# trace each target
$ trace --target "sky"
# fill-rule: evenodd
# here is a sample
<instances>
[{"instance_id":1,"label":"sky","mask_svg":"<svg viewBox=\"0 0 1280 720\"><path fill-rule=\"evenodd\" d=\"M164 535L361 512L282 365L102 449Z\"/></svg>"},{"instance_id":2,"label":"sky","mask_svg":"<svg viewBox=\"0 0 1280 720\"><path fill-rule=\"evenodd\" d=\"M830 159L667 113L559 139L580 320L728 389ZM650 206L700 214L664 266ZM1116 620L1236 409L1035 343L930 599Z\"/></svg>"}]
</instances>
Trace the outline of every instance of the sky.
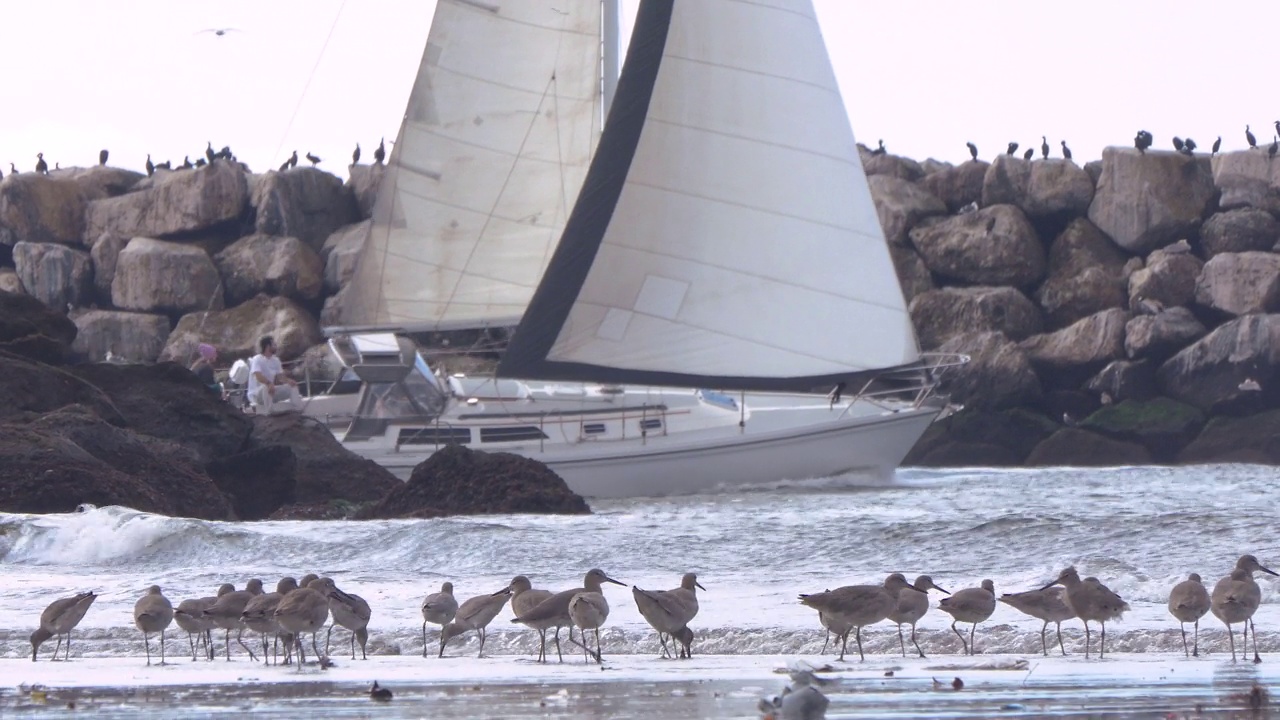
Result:
<instances>
[{"instance_id":1,"label":"sky","mask_svg":"<svg viewBox=\"0 0 1280 720\"><path fill-rule=\"evenodd\" d=\"M148 151L156 162L200 157L207 141L230 147L258 172L276 167L294 150L323 157L322 167L344 176L355 142L361 142L367 162L380 137L395 138L434 12L433 0L0 0L0 43L7 55L0 85L0 170L33 170L38 151L53 165L91 165L102 147L111 150L111 164L141 169ZM1225 150L1245 148L1244 127L1250 123L1260 142L1271 139L1280 110L1267 81L1276 58L1265 30L1273 6L1260 0L863 0L813 0L857 139L873 147L880 138L893 153L958 162L968 158L967 140L988 160L1012 141L1037 146L1046 135L1056 157L1065 138L1078 162L1099 157L1106 145L1130 145L1138 128L1154 133L1156 147L1170 147L1171 136L1192 137L1206 150L1219 135ZM624 39L639 0L623 0ZM220 38L209 28L235 28Z\"/></svg>"}]
</instances>

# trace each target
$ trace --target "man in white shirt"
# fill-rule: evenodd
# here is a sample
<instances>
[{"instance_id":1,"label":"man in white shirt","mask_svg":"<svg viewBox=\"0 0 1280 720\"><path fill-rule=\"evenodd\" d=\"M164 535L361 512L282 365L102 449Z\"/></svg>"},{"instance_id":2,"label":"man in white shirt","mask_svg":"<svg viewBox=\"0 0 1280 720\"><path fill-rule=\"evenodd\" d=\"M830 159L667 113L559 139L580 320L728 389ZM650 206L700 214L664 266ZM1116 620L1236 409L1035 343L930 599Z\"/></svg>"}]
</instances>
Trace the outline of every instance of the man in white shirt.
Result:
<instances>
[{"instance_id":1,"label":"man in white shirt","mask_svg":"<svg viewBox=\"0 0 1280 720\"><path fill-rule=\"evenodd\" d=\"M250 375L247 391L249 402L265 414L272 414L275 402L288 401L290 405L289 410L299 413L302 408L301 397L297 388L297 382L283 373L282 363L276 355L276 346L271 336L264 336L259 342L260 354L254 356L250 361Z\"/></svg>"}]
</instances>

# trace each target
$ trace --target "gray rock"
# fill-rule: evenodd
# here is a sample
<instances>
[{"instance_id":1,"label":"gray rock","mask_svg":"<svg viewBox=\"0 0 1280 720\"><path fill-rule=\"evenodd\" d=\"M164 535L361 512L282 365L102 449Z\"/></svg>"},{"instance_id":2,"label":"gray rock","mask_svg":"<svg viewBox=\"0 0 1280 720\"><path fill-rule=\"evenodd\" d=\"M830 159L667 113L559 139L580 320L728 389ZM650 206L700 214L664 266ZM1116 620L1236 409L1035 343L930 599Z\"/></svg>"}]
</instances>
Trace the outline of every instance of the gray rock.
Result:
<instances>
[{"instance_id":1,"label":"gray rock","mask_svg":"<svg viewBox=\"0 0 1280 720\"><path fill-rule=\"evenodd\" d=\"M1129 358L1149 357L1158 360L1162 360L1180 349L1204 336L1208 331L1201 322L1185 307L1171 307L1155 315L1137 315L1127 322L1125 333L1125 350Z\"/></svg>"},{"instance_id":2,"label":"gray rock","mask_svg":"<svg viewBox=\"0 0 1280 720\"><path fill-rule=\"evenodd\" d=\"M1040 332L1042 328L1042 318L1034 303L1018 290L1008 287L969 287L932 290L917 295L910 303L909 310L921 344L926 348L938 347L957 335L991 332L1001 332L1005 337L1018 341Z\"/></svg>"},{"instance_id":3,"label":"gray rock","mask_svg":"<svg viewBox=\"0 0 1280 720\"><path fill-rule=\"evenodd\" d=\"M1221 192L1219 204L1223 209L1251 207L1263 210L1273 214L1280 214L1280 170L1265 152L1247 150L1215 155L1211 162L1214 183Z\"/></svg>"},{"instance_id":4,"label":"gray rock","mask_svg":"<svg viewBox=\"0 0 1280 720\"><path fill-rule=\"evenodd\" d=\"M1136 310L1142 299L1154 300L1166 307L1186 305L1194 301L1197 281L1204 263L1193 255L1186 253L1174 254L1156 250L1149 257L1145 267L1135 271L1129 278L1128 291L1130 308Z\"/></svg>"},{"instance_id":5,"label":"gray rock","mask_svg":"<svg viewBox=\"0 0 1280 720\"><path fill-rule=\"evenodd\" d=\"M950 395L952 400L964 404L966 408L997 409L1030 405L1038 401L1042 393L1040 382L1025 353L1001 332L982 332L974 334L957 334L939 347L939 352L968 354L971 361L963 366L947 369L941 376L942 390Z\"/></svg>"},{"instance_id":6,"label":"gray rock","mask_svg":"<svg viewBox=\"0 0 1280 720\"><path fill-rule=\"evenodd\" d=\"M88 253L65 245L52 243L18 242L12 249L17 274L26 293L38 299L51 308L62 310L69 305L77 306L89 304L93 294L93 270L91 261Z\"/></svg>"},{"instance_id":7,"label":"gray rock","mask_svg":"<svg viewBox=\"0 0 1280 720\"><path fill-rule=\"evenodd\" d=\"M170 321L166 316L151 314L104 310L89 310L78 314L74 319L78 331L72 348L94 362L104 361L109 350L114 357L130 362L154 363L164 347L170 333Z\"/></svg>"},{"instance_id":8,"label":"gray rock","mask_svg":"<svg viewBox=\"0 0 1280 720\"><path fill-rule=\"evenodd\" d=\"M925 176L920 182L920 186L929 191L946 205L947 210L954 213L968 204L981 201L984 178L991 164L981 161L969 161L956 166L942 169Z\"/></svg>"},{"instance_id":9,"label":"gray rock","mask_svg":"<svg viewBox=\"0 0 1280 720\"><path fill-rule=\"evenodd\" d=\"M1045 312L1049 327L1056 330L1107 308L1127 306L1127 278L1124 273L1126 258L1097 228L1085 218L1076 218L1050 245L1048 277L1036 292L1036 300Z\"/></svg>"},{"instance_id":10,"label":"gray rock","mask_svg":"<svg viewBox=\"0 0 1280 720\"><path fill-rule=\"evenodd\" d=\"M324 288L327 294L337 293L350 279L355 271L357 263L363 251L372 223L366 220L339 229L329 236L321 250L320 256L324 263ZM899 273L900 277L902 273L901 267Z\"/></svg>"},{"instance_id":11,"label":"gray rock","mask_svg":"<svg viewBox=\"0 0 1280 720\"><path fill-rule=\"evenodd\" d=\"M920 163L921 168L927 177L932 174L946 170L955 167L952 163L935 159L930 157Z\"/></svg>"},{"instance_id":12,"label":"gray rock","mask_svg":"<svg viewBox=\"0 0 1280 720\"><path fill-rule=\"evenodd\" d=\"M326 239L337 229L358 220L355 198L338 177L315 168L301 167L281 172L272 172L255 179L251 202L256 211L255 232L267 235L297 237L318 253Z\"/></svg>"},{"instance_id":13,"label":"gray rock","mask_svg":"<svg viewBox=\"0 0 1280 720\"><path fill-rule=\"evenodd\" d=\"M868 178L871 194L881 226L890 244L906 245L908 232L925 218L946 214L947 208L940 199L915 184L890 175L875 175Z\"/></svg>"},{"instance_id":14,"label":"gray rock","mask_svg":"<svg viewBox=\"0 0 1280 720\"><path fill-rule=\"evenodd\" d=\"M1024 464L1031 467L1074 466L1097 467L1119 467L1151 464L1152 458L1148 450L1141 444L1111 439L1099 434L1076 428L1067 427L1058 431L1034 448Z\"/></svg>"},{"instance_id":15,"label":"gray rock","mask_svg":"<svg viewBox=\"0 0 1280 720\"><path fill-rule=\"evenodd\" d=\"M1116 360L1107 365L1086 383L1085 389L1101 398L1105 397L1108 403L1117 403L1127 400L1144 400L1154 397L1158 392L1154 366L1149 361Z\"/></svg>"},{"instance_id":16,"label":"gray rock","mask_svg":"<svg viewBox=\"0 0 1280 720\"><path fill-rule=\"evenodd\" d=\"M1020 210L1010 205L997 205L913 229L909 237L931 271L940 275L971 284L1028 287L1039 281L1045 273L1045 253L1034 229Z\"/></svg>"},{"instance_id":17,"label":"gray rock","mask_svg":"<svg viewBox=\"0 0 1280 720\"><path fill-rule=\"evenodd\" d=\"M1254 208L1242 208L1215 214L1206 221L1200 231L1200 241L1207 258L1226 252L1270 251L1280 239L1280 223L1268 212Z\"/></svg>"},{"instance_id":18,"label":"gray rock","mask_svg":"<svg viewBox=\"0 0 1280 720\"><path fill-rule=\"evenodd\" d=\"M890 154L872 155L863 156L863 165L865 173L868 177L876 175L888 175L913 182L922 178L925 174L920 164L914 160Z\"/></svg>"},{"instance_id":19,"label":"gray rock","mask_svg":"<svg viewBox=\"0 0 1280 720\"><path fill-rule=\"evenodd\" d=\"M1280 384L1274 381L1280 361L1280 314L1247 315L1225 323L1197 342L1180 351L1161 366L1158 375L1162 393L1212 414L1246 405L1261 405L1274 407L1280 395ZM1252 379L1260 384L1261 390L1242 389L1240 385L1247 379Z\"/></svg>"},{"instance_id":20,"label":"gray rock","mask_svg":"<svg viewBox=\"0 0 1280 720\"><path fill-rule=\"evenodd\" d=\"M0 292L4 292L16 294L26 294L15 268L0 268Z\"/></svg>"},{"instance_id":21,"label":"gray rock","mask_svg":"<svg viewBox=\"0 0 1280 720\"><path fill-rule=\"evenodd\" d=\"M324 266L318 254L297 238L254 234L239 240L214 256L214 261L223 280L228 305L238 305L260 294L279 295L302 301L310 301L319 298L323 285Z\"/></svg>"},{"instance_id":22,"label":"gray rock","mask_svg":"<svg viewBox=\"0 0 1280 720\"><path fill-rule=\"evenodd\" d=\"M222 357L248 357L257 353L256 346L261 336L272 335L277 342L280 357L286 361L300 356L309 348L320 343L323 337L314 317L302 307L288 298L260 295L247 302L229 309L209 312L195 312L182 317L170 335L159 359L185 362L200 342L214 344Z\"/></svg>"},{"instance_id":23,"label":"gray rock","mask_svg":"<svg viewBox=\"0 0 1280 720\"><path fill-rule=\"evenodd\" d=\"M889 250L905 299L909 304L917 295L934 289L932 275L918 254L912 248L889 244ZM330 264L326 266L326 284L328 283L329 267L335 264L335 258L345 263L350 267L340 279L344 284L354 271L354 260L342 260L336 252L330 256ZM338 268L340 272L345 268Z\"/></svg>"},{"instance_id":24,"label":"gray rock","mask_svg":"<svg viewBox=\"0 0 1280 720\"><path fill-rule=\"evenodd\" d=\"M219 310L224 307L223 287L216 266L204 250L195 246L135 236L118 255L112 286L112 304L119 309L147 312L180 313L210 309Z\"/></svg>"},{"instance_id":25,"label":"gray rock","mask_svg":"<svg viewBox=\"0 0 1280 720\"><path fill-rule=\"evenodd\" d=\"M85 222L85 198L81 189L75 182L32 173L23 173L17 176L11 175L0 182L0 244L13 245L19 242L50 243L77 245L81 243Z\"/></svg>"},{"instance_id":26,"label":"gray rock","mask_svg":"<svg viewBox=\"0 0 1280 720\"><path fill-rule=\"evenodd\" d=\"M1191 158L1177 152L1149 151L1140 155L1136 149L1109 147L1103 151L1103 169L1094 198L1088 210L1088 217L1099 229L1128 251L1143 254L1184 237L1198 226L1217 194L1207 157Z\"/></svg>"},{"instance_id":27,"label":"gray rock","mask_svg":"<svg viewBox=\"0 0 1280 720\"><path fill-rule=\"evenodd\" d=\"M128 192L146 176L138 172L107 166L93 166L95 167L70 169L67 179L78 185L87 201L119 196Z\"/></svg>"},{"instance_id":28,"label":"gray rock","mask_svg":"<svg viewBox=\"0 0 1280 720\"><path fill-rule=\"evenodd\" d=\"M1096 188L1102 173L1102 169L1103 165L1101 159L1097 160L1093 160L1085 163L1084 170L1089 177L1093 184L1096 192Z\"/></svg>"},{"instance_id":29,"label":"gray rock","mask_svg":"<svg viewBox=\"0 0 1280 720\"><path fill-rule=\"evenodd\" d=\"M112 298L112 286L119 254L128 245L128 238L109 233L105 233L93 243L90 253L94 271L94 280L96 295L103 304L111 304Z\"/></svg>"},{"instance_id":30,"label":"gray rock","mask_svg":"<svg viewBox=\"0 0 1280 720\"><path fill-rule=\"evenodd\" d=\"M1195 292L1196 303L1201 306L1232 315L1273 312L1280 310L1280 256L1269 252L1218 253L1204 265L1197 280Z\"/></svg>"},{"instance_id":31,"label":"gray rock","mask_svg":"<svg viewBox=\"0 0 1280 720\"><path fill-rule=\"evenodd\" d=\"M1020 345L1036 367L1051 370L1070 370L1100 367L1106 363L1124 357L1124 330L1130 314L1123 309L1108 309L1092 315L1056 332L1034 336L1022 341Z\"/></svg>"},{"instance_id":32,"label":"gray rock","mask_svg":"<svg viewBox=\"0 0 1280 720\"><path fill-rule=\"evenodd\" d=\"M349 168L350 174L345 186L355 199L356 204L360 219L367 219L371 217L376 199L378 189L386 168L384 164L374 164L370 165L355 165Z\"/></svg>"},{"instance_id":33,"label":"gray rock","mask_svg":"<svg viewBox=\"0 0 1280 720\"><path fill-rule=\"evenodd\" d=\"M1093 198L1094 184L1084 170L1070 161L1055 159L1028 161L1017 157L1001 155L992 164L983 180L982 205L1009 204L1016 205L1030 218L1045 218L1080 215L1086 211Z\"/></svg>"},{"instance_id":34,"label":"gray rock","mask_svg":"<svg viewBox=\"0 0 1280 720\"><path fill-rule=\"evenodd\" d=\"M220 161L197 170L166 173L152 177L147 187L124 195L90 202L84 214L86 245L107 232L132 237L140 236L156 238L200 232L242 218L248 205L248 185L245 174L239 167L230 163Z\"/></svg>"}]
</instances>

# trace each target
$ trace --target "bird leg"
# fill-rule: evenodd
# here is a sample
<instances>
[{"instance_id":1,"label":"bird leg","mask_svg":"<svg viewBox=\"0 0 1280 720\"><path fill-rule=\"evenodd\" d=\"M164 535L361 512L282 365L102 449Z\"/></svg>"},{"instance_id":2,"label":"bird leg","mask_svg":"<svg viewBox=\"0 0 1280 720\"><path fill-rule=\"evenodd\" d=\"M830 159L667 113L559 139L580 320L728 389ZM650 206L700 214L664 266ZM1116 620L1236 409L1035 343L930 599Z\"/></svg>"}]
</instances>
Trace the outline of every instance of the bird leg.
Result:
<instances>
[{"instance_id":1,"label":"bird leg","mask_svg":"<svg viewBox=\"0 0 1280 720\"><path fill-rule=\"evenodd\" d=\"M165 665L165 630L162 628L160 632L161 660L159 665Z\"/></svg>"},{"instance_id":2,"label":"bird leg","mask_svg":"<svg viewBox=\"0 0 1280 720\"><path fill-rule=\"evenodd\" d=\"M919 658L925 658L926 656L923 652L918 643L916 633L916 626L913 622L912 629L911 638L919 654Z\"/></svg>"},{"instance_id":3,"label":"bird leg","mask_svg":"<svg viewBox=\"0 0 1280 720\"><path fill-rule=\"evenodd\" d=\"M331 636L334 626L332 623L328 628L326 639L326 650L325 655L328 656L330 649L330 644Z\"/></svg>"},{"instance_id":4,"label":"bird leg","mask_svg":"<svg viewBox=\"0 0 1280 720\"><path fill-rule=\"evenodd\" d=\"M64 660L69 662L69 657L71 637L71 631L68 631L66 635L66 645L64 651ZM55 650L56 653L56 647Z\"/></svg>"},{"instance_id":5,"label":"bird leg","mask_svg":"<svg viewBox=\"0 0 1280 720\"><path fill-rule=\"evenodd\" d=\"M865 663L865 656L861 642L860 635L861 626L855 626L855 637L859 652L861 661Z\"/></svg>"},{"instance_id":6,"label":"bird leg","mask_svg":"<svg viewBox=\"0 0 1280 720\"><path fill-rule=\"evenodd\" d=\"M1198 658L1198 618L1194 625L1195 632L1194 633L1193 650L1192 655Z\"/></svg>"},{"instance_id":7,"label":"bird leg","mask_svg":"<svg viewBox=\"0 0 1280 720\"><path fill-rule=\"evenodd\" d=\"M192 633L188 633L189 643L192 655L193 663L197 660L196 654L196 650L197 642L194 635Z\"/></svg>"},{"instance_id":8,"label":"bird leg","mask_svg":"<svg viewBox=\"0 0 1280 720\"><path fill-rule=\"evenodd\" d=\"M1086 634L1086 660L1089 656L1090 644L1090 634L1088 625L1087 621L1084 622Z\"/></svg>"},{"instance_id":9,"label":"bird leg","mask_svg":"<svg viewBox=\"0 0 1280 720\"><path fill-rule=\"evenodd\" d=\"M537 660L539 662L545 662L546 638L546 633L545 629L538 630L540 637L540 647Z\"/></svg>"},{"instance_id":10,"label":"bird leg","mask_svg":"<svg viewBox=\"0 0 1280 720\"><path fill-rule=\"evenodd\" d=\"M975 655L975 649L974 636L976 632L976 627L977 623L976 622L971 625L971 630L969 644L969 655Z\"/></svg>"},{"instance_id":11,"label":"bird leg","mask_svg":"<svg viewBox=\"0 0 1280 720\"><path fill-rule=\"evenodd\" d=\"M1234 639L1232 629L1230 623L1226 623L1229 639L1233 662L1237 661L1236 660L1236 655L1234 649Z\"/></svg>"},{"instance_id":12,"label":"bird leg","mask_svg":"<svg viewBox=\"0 0 1280 720\"><path fill-rule=\"evenodd\" d=\"M1048 621L1046 619L1042 627L1042 648L1043 654L1046 658L1048 656L1047 651L1047 642L1046 638L1047 626Z\"/></svg>"},{"instance_id":13,"label":"bird leg","mask_svg":"<svg viewBox=\"0 0 1280 720\"><path fill-rule=\"evenodd\" d=\"M301 672L305 663L305 653L304 644L300 633L293 636L293 642L296 647L297 657L297 668L299 672Z\"/></svg>"},{"instance_id":14,"label":"bird leg","mask_svg":"<svg viewBox=\"0 0 1280 720\"><path fill-rule=\"evenodd\" d=\"M666 634L660 631L658 633L661 649L660 658L665 658L669 659L671 656L667 645Z\"/></svg>"},{"instance_id":15,"label":"bird leg","mask_svg":"<svg viewBox=\"0 0 1280 720\"><path fill-rule=\"evenodd\" d=\"M821 651L820 650L820 655L824 655L830 641L831 631L827 630L824 636L824 645Z\"/></svg>"},{"instance_id":16,"label":"bird leg","mask_svg":"<svg viewBox=\"0 0 1280 720\"><path fill-rule=\"evenodd\" d=\"M1249 621L1251 623L1252 629L1254 656L1253 662L1256 664L1262 663L1262 659L1258 653L1257 644L1257 638L1256 625L1252 625L1251 617Z\"/></svg>"},{"instance_id":17,"label":"bird leg","mask_svg":"<svg viewBox=\"0 0 1280 720\"><path fill-rule=\"evenodd\" d=\"M848 632L841 634L838 638L840 641L840 651L838 659L840 661L844 661L846 649L847 649L847 642Z\"/></svg>"},{"instance_id":18,"label":"bird leg","mask_svg":"<svg viewBox=\"0 0 1280 720\"><path fill-rule=\"evenodd\" d=\"M444 626L442 626L440 634L440 640L438 658L443 658L443 653L445 648L446 642L446 637L444 631Z\"/></svg>"},{"instance_id":19,"label":"bird leg","mask_svg":"<svg viewBox=\"0 0 1280 720\"><path fill-rule=\"evenodd\" d=\"M901 623L897 623L897 627L900 643L900 648L902 657L905 658L906 657L905 650L905 645L904 638L902 630Z\"/></svg>"},{"instance_id":20,"label":"bird leg","mask_svg":"<svg viewBox=\"0 0 1280 720\"><path fill-rule=\"evenodd\" d=\"M477 658L483 658L483 649L487 636L487 632L485 627L480 627L476 630L480 640Z\"/></svg>"},{"instance_id":21,"label":"bird leg","mask_svg":"<svg viewBox=\"0 0 1280 720\"><path fill-rule=\"evenodd\" d=\"M557 651L559 662L563 663L563 658L559 638L560 627L558 625L554 636L554 640ZM572 627L570 627L570 638L572 641Z\"/></svg>"},{"instance_id":22,"label":"bird leg","mask_svg":"<svg viewBox=\"0 0 1280 720\"><path fill-rule=\"evenodd\" d=\"M53 655L52 661L58 661L58 654L62 644L62 636L58 634L57 639L57 643L55 647L55 651Z\"/></svg>"},{"instance_id":23,"label":"bird leg","mask_svg":"<svg viewBox=\"0 0 1280 720\"><path fill-rule=\"evenodd\" d=\"M602 653L600 637L599 632L599 628L597 627L594 632L595 632L596 642L597 645L595 653L595 658L598 664L602 664Z\"/></svg>"},{"instance_id":24,"label":"bird leg","mask_svg":"<svg viewBox=\"0 0 1280 720\"><path fill-rule=\"evenodd\" d=\"M1099 659L1103 659L1105 652L1105 621L1100 621L1101 630L1100 645L1099 655Z\"/></svg>"},{"instance_id":25,"label":"bird leg","mask_svg":"<svg viewBox=\"0 0 1280 720\"><path fill-rule=\"evenodd\" d=\"M1057 630L1057 636L1061 651L1064 658L1066 655L1061 634L1061 622L1057 620L1056 624Z\"/></svg>"},{"instance_id":26,"label":"bird leg","mask_svg":"<svg viewBox=\"0 0 1280 720\"><path fill-rule=\"evenodd\" d=\"M1188 646L1185 630L1185 622L1180 622L1180 628L1183 642L1184 646L1184 655L1188 657L1190 656L1190 650Z\"/></svg>"},{"instance_id":27,"label":"bird leg","mask_svg":"<svg viewBox=\"0 0 1280 720\"><path fill-rule=\"evenodd\" d=\"M963 654L969 654L968 650L968 646L965 639L963 635L956 626L956 620L953 620L953 623L951 624L951 628L962 642Z\"/></svg>"},{"instance_id":28,"label":"bird leg","mask_svg":"<svg viewBox=\"0 0 1280 720\"><path fill-rule=\"evenodd\" d=\"M313 650L318 661L322 656L321 652L319 654L317 643L317 632L313 631ZM323 655L327 658L327 652Z\"/></svg>"},{"instance_id":29,"label":"bird leg","mask_svg":"<svg viewBox=\"0 0 1280 720\"><path fill-rule=\"evenodd\" d=\"M427 623L424 619L422 626L422 636L423 650L422 657L427 658L426 630Z\"/></svg>"},{"instance_id":30,"label":"bird leg","mask_svg":"<svg viewBox=\"0 0 1280 720\"><path fill-rule=\"evenodd\" d=\"M144 631L144 646L146 650L147 660L147 666L150 666L149 643L149 639L148 634Z\"/></svg>"}]
</instances>

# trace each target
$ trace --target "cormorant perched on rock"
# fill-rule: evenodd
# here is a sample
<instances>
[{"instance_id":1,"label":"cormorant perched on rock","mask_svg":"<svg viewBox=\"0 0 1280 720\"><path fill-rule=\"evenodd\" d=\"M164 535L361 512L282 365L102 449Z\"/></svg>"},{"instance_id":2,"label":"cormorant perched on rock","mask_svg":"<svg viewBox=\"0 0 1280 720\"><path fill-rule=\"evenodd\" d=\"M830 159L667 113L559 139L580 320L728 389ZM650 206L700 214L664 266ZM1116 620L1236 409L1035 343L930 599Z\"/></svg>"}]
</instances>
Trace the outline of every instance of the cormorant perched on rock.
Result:
<instances>
[{"instance_id":1,"label":"cormorant perched on rock","mask_svg":"<svg viewBox=\"0 0 1280 720\"><path fill-rule=\"evenodd\" d=\"M1220 150L1221 142L1221 138L1222 137L1218 136L1211 149L1211 154L1216 154Z\"/></svg>"},{"instance_id":2,"label":"cormorant perched on rock","mask_svg":"<svg viewBox=\"0 0 1280 720\"><path fill-rule=\"evenodd\" d=\"M1145 150L1151 147L1153 140L1153 136L1148 132L1144 130L1139 130L1135 137L1134 143L1136 148L1141 154L1145 154Z\"/></svg>"},{"instance_id":3,"label":"cormorant perched on rock","mask_svg":"<svg viewBox=\"0 0 1280 720\"><path fill-rule=\"evenodd\" d=\"M882 139L878 140L878 147L872 151L872 155L883 155L887 153L887 150ZM378 162L381 162L380 158Z\"/></svg>"},{"instance_id":4,"label":"cormorant perched on rock","mask_svg":"<svg viewBox=\"0 0 1280 720\"><path fill-rule=\"evenodd\" d=\"M1197 145L1193 139L1188 138L1183 143L1185 155L1192 156Z\"/></svg>"},{"instance_id":5,"label":"cormorant perched on rock","mask_svg":"<svg viewBox=\"0 0 1280 720\"><path fill-rule=\"evenodd\" d=\"M195 167L198 168L203 167L207 164L205 158L198 158L195 162Z\"/></svg>"},{"instance_id":6,"label":"cormorant perched on rock","mask_svg":"<svg viewBox=\"0 0 1280 720\"><path fill-rule=\"evenodd\" d=\"M361 150L359 144L357 143L352 155L352 164L353 166L359 163L359 161L361 154Z\"/></svg>"},{"instance_id":7,"label":"cormorant perched on rock","mask_svg":"<svg viewBox=\"0 0 1280 720\"><path fill-rule=\"evenodd\" d=\"M1177 152L1184 152L1184 144L1183 140L1179 137L1176 136L1172 138L1172 143L1174 147Z\"/></svg>"},{"instance_id":8,"label":"cormorant perched on rock","mask_svg":"<svg viewBox=\"0 0 1280 720\"><path fill-rule=\"evenodd\" d=\"M107 162L109 155L109 151L106 149L102 149L99 154L99 166L105 166Z\"/></svg>"},{"instance_id":9,"label":"cormorant perched on rock","mask_svg":"<svg viewBox=\"0 0 1280 720\"><path fill-rule=\"evenodd\" d=\"M192 169L194 166L192 162L190 161L189 156L184 155L184 161L181 167L184 169Z\"/></svg>"},{"instance_id":10,"label":"cormorant perched on rock","mask_svg":"<svg viewBox=\"0 0 1280 720\"><path fill-rule=\"evenodd\" d=\"M1279 120L1274 123L1277 133L1280 133L1280 120Z\"/></svg>"},{"instance_id":11,"label":"cormorant perched on rock","mask_svg":"<svg viewBox=\"0 0 1280 720\"><path fill-rule=\"evenodd\" d=\"M385 159L385 147L384 142L385 138L379 140L381 141L374 153L375 162L378 164L382 164ZM881 140L881 148L883 148L883 143Z\"/></svg>"},{"instance_id":12,"label":"cormorant perched on rock","mask_svg":"<svg viewBox=\"0 0 1280 720\"><path fill-rule=\"evenodd\" d=\"M1014 156L1020 144L1016 142L1009 142L1007 148L1007 156Z\"/></svg>"},{"instance_id":13,"label":"cormorant perched on rock","mask_svg":"<svg viewBox=\"0 0 1280 720\"><path fill-rule=\"evenodd\" d=\"M309 152L305 154L306 159L311 163L313 167L318 164L322 159Z\"/></svg>"},{"instance_id":14,"label":"cormorant perched on rock","mask_svg":"<svg viewBox=\"0 0 1280 720\"><path fill-rule=\"evenodd\" d=\"M1042 136L1042 140L1041 151L1044 159L1048 159L1049 155L1049 146L1047 142L1047 138L1044 136Z\"/></svg>"},{"instance_id":15,"label":"cormorant perched on rock","mask_svg":"<svg viewBox=\"0 0 1280 720\"><path fill-rule=\"evenodd\" d=\"M978 158L978 150L975 144L971 142L966 142L966 146L967 146L972 159L976 161Z\"/></svg>"},{"instance_id":16,"label":"cormorant perched on rock","mask_svg":"<svg viewBox=\"0 0 1280 720\"><path fill-rule=\"evenodd\" d=\"M216 152L216 157L220 157L224 159L229 161L233 161L234 157L232 152L229 146L224 146L217 154Z\"/></svg>"},{"instance_id":17,"label":"cormorant perched on rock","mask_svg":"<svg viewBox=\"0 0 1280 720\"><path fill-rule=\"evenodd\" d=\"M155 166L152 161L149 152L146 159L145 167L148 177L153 176L155 168Z\"/></svg>"},{"instance_id":18,"label":"cormorant perched on rock","mask_svg":"<svg viewBox=\"0 0 1280 720\"><path fill-rule=\"evenodd\" d=\"M48 174L48 168L47 164L43 158L43 153L37 153L38 161L36 165L36 172L40 174Z\"/></svg>"},{"instance_id":19,"label":"cormorant perched on rock","mask_svg":"<svg viewBox=\"0 0 1280 720\"><path fill-rule=\"evenodd\" d=\"M207 146L205 153L206 158L209 164L212 165L217 156L215 152L212 147L211 141L208 141Z\"/></svg>"},{"instance_id":20,"label":"cormorant perched on rock","mask_svg":"<svg viewBox=\"0 0 1280 720\"><path fill-rule=\"evenodd\" d=\"M172 169L170 161L167 160L162 163L154 165L156 169L161 169L170 170Z\"/></svg>"},{"instance_id":21,"label":"cormorant perched on rock","mask_svg":"<svg viewBox=\"0 0 1280 720\"><path fill-rule=\"evenodd\" d=\"M19 172L13 162L10 163L11 171L11 176L13 175L17 175L20 173Z\"/></svg>"},{"instance_id":22,"label":"cormorant perched on rock","mask_svg":"<svg viewBox=\"0 0 1280 720\"><path fill-rule=\"evenodd\" d=\"M282 173L286 171L291 168L290 160L286 159L280 166L278 171Z\"/></svg>"},{"instance_id":23,"label":"cormorant perched on rock","mask_svg":"<svg viewBox=\"0 0 1280 720\"><path fill-rule=\"evenodd\" d=\"M1072 154L1065 141L1061 141L1060 140L1064 158L1069 161L1073 160L1072 159Z\"/></svg>"},{"instance_id":24,"label":"cormorant perched on rock","mask_svg":"<svg viewBox=\"0 0 1280 720\"><path fill-rule=\"evenodd\" d=\"M1031 160L1034 156L1034 148L1028 148L1023 155L1024 160Z\"/></svg>"},{"instance_id":25,"label":"cormorant perched on rock","mask_svg":"<svg viewBox=\"0 0 1280 720\"><path fill-rule=\"evenodd\" d=\"M1273 142L1268 149L1268 153L1269 159L1273 159L1277 155L1278 143L1276 137L1277 136L1273 136Z\"/></svg>"},{"instance_id":26,"label":"cormorant perched on rock","mask_svg":"<svg viewBox=\"0 0 1280 720\"><path fill-rule=\"evenodd\" d=\"M1254 135L1250 130L1250 126L1246 124L1246 139L1248 144L1250 148L1256 148L1257 146L1256 139Z\"/></svg>"},{"instance_id":27,"label":"cormorant perched on rock","mask_svg":"<svg viewBox=\"0 0 1280 720\"><path fill-rule=\"evenodd\" d=\"M298 156L295 149L288 161L290 168L296 167L298 162Z\"/></svg>"}]
</instances>

